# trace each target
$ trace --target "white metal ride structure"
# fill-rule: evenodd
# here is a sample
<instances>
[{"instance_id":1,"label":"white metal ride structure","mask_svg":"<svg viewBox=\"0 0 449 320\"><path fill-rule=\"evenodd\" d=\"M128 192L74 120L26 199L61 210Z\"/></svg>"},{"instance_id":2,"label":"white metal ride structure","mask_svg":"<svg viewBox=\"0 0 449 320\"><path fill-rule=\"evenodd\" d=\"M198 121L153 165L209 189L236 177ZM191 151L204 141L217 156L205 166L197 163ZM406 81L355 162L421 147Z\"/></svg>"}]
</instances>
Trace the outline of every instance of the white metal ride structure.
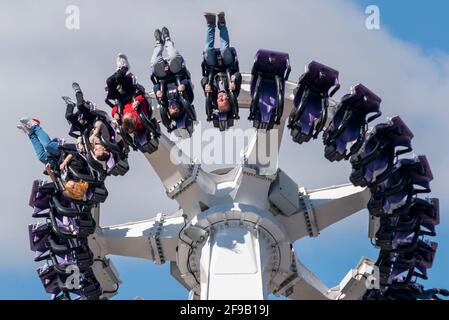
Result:
<instances>
[{"instance_id":1,"label":"white metal ride structure","mask_svg":"<svg viewBox=\"0 0 449 320\"><path fill-rule=\"evenodd\" d=\"M426 238L436 235L435 227L440 222L438 198L418 198L418 194L428 194L433 176L425 156L406 158L401 156L412 151L413 134L398 115L369 129L368 124L381 115L380 108L381 99L362 84L357 84L337 103L330 99L339 88L338 71L314 61L309 63L297 83L287 81L290 71L289 54L261 49L256 54L251 74L242 74L242 83L237 103L234 90L228 93L231 111L219 112L212 103L212 95L206 94L206 118L222 131L232 127L235 119L239 119L238 108L249 108L249 120L253 121L251 136L237 165L207 172L190 152L160 130L159 122L182 138L180 142L196 142L193 127L196 122L195 110L182 93L178 95L184 112L173 120L167 111L167 103L162 99L153 119L138 111L144 130L131 136L120 127L114 125L104 111L89 109L95 120L102 122L111 135L107 142L102 135L97 137L110 152L108 160L102 163L91 154L90 133L93 129L93 123L76 133L77 126L72 121L69 135L80 138L85 148L70 143L61 146L62 158L71 155L64 179L83 180L89 185L82 199L65 196L65 187L60 176L49 182L34 180L29 204L33 209L32 218L45 219L29 225L30 249L35 252L35 261L46 261L37 271L45 289L55 299L107 299L116 295L121 281L108 255L115 255L148 259L158 264L170 263L171 275L189 291L189 299L266 299L271 294L296 299L388 299L399 300L438 299L437 294L449 295L447 290L424 288L416 279L427 279L427 270L432 267L438 244ZM363 257L334 288L327 288L298 258L293 246L294 242L306 236L317 237L324 229L365 208L369 210L368 236L375 247L381 250L375 262ZM108 196L104 181L108 175L124 175L128 170L128 146L142 152L159 177L169 198L177 202L180 208L175 212L156 213L148 220L107 227L100 225L100 205ZM294 141L300 144L315 139L323 132L324 156L330 161L351 160L350 184L311 190L294 182L278 165L279 150L286 125ZM216 65L210 70L203 64L203 76L212 81ZM229 82L231 68L239 69L236 58L233 66L226 66L226 76ZM168 90L167 96L177 90L177 83L168 83L174 90ZM147 98L156 107L155 95L150 93ZM74 87L79 101L81 90L75 82ZM143 100L144 89L136 85L136 89ZM69 98L64 97L69 108L73 108Z\"/></svg>"},{"instance_id":2,"label":"white metal ride structure","mask_svg":"<svg viewBox=\"0 0 449 320\"><path fill-rule=\"evenodd\" d=\"M271 130L254 130L254 134L243 155L242 164L234 167L207 172L180 150L171 139L162 132L157 152L144 155L159 177L169 198L177 201L180 209L173 213L157 213L153 219L105 227L99 227L99 211L94 215L97 225L96 232L89 237L89 246L97 260L93 266L96 277L106 292L105 297L113 296L120 280L107 255L115 255L148 259L158 264L170 263L171 275L189 291L189 299L266 299L269 294L297 299L361 299L367 290L375 269L373 261L363 258L334 288L328 288L297 258L292 243L304 237L317 237L326 228L365 208L371 195L369 189L348 184L313 190L297 185L278 165L277 160L286 120L293 107L293 90L297 84L286 81L284 112L279 125ZM242 88L238 101L241 108L249 108L251 102L250 89L251 74L243 74ZM266 163L259 158L264 152L273 160ZM277 145L269 142L274 139L279 139ZM176 160L171 154L182 154Z\"/></svg>"}]
</instances>

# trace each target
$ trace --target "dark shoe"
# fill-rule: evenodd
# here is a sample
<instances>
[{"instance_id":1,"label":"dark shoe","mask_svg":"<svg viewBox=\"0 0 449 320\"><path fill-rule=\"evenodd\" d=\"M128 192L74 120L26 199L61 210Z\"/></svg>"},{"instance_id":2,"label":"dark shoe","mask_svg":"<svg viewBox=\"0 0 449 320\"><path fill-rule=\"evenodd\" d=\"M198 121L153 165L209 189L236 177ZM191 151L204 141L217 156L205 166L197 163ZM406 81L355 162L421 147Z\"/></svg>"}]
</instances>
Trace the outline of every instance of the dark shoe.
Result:
<instances>
[{"instance_id":1,"label":"dark shoe","mask_svg":"<svg viewBox=\"0 0 449 320\"><path fill-rule=\"evenodd\" d=\"M161 31L158 29L157 28L154 32L154 34L155 40L157 44L163 44L164 42L163 40Z\"/></svg>"},{"instance_id":2,"label":"dark shoe","mask_svg":"<svg viewBox=\"0 0 449 320\"><path fill-rule=\"evenodd\" d=\"M215 26L216 22L216 15L213 13L205 12L204 15L206 19L206 21L208 25L212 25Z\"/></svg>"},{"instance_id":3,"label":"dark shoe","mask_svg":"<svg viewBox=\"0 0 449 320\"><path fill-rule=\"evenodd\" d=\"M75 92L76 102L78 106L84 104L84 98L83 93L78 83L74 82L72 85L72 87Z\"/></svg>"},{"instance_id":4,"label":"dark shoe","mask_svg":"<svg viewBox=\"0 0 449 320\"><path fill-rule=\"evenodd\" d=\"M165 43L166 40L167 41L171 41L169 31L166 27L163 27L161 31L162 37Z\"/></svg>"},{"instance_id":5,"label":"dark shoe","mask_svg":"<svg viewBox=\"0 0 449 320\"><path fill-rule=\"evenodd\" d=\"M72 85L72 87L75 92L75 93L80 92L81 92L81 89L79 84L75 82L73 82Z\"/></svg>"},{"instance_id":6,"label":"dark shoe","mask_svg":"<svg viewBox=\"0 0 449 320\"><path fill-rule=\"evenodd\" d=\"M218 14L217 12L218 23L217 21L217 26L222 26L226 25L225 14L224 12L219 12Z\"/></svg>"}]
</instances>

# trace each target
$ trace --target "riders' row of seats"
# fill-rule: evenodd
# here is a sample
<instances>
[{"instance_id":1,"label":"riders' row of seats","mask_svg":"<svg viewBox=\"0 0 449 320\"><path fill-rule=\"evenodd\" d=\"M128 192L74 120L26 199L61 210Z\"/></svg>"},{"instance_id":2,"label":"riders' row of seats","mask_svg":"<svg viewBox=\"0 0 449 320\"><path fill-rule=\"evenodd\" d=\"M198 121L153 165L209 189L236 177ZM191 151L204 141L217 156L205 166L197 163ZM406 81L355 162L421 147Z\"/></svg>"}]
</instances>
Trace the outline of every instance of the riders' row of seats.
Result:
<instances>
[{"instance_id":1,"label":"riders' row of seats","mask_svg":"<svg viewBox=\"0 0 449 320\"><path fill-rule=\"evenodd\" d=\"M371 192L371 197L367 205L370 215L378 219L380 226L375 236L374 245L381 250L376 264L379 268L380 276L380 287L376 290L370 290L364 298L371 299L415 299L436 298L425 294L435 293L437 289L426 290L416 282L416 278L427 279L427 270L431 268L438 244L424 238L436 235L435 227L439 224L439 201L435 198L418 199L417 194L430 192L430 183L433 178L426 156L420 156L409 159L400 157L412 151L413 133L398 115L369 129L368 124L381 115L380 108L381 99L362 84L352 87L350 93L342 97L340 103L331 103L330 99L340 87L338 71L313 61L306 66L306 72L300 77L294 93L294 107L290 115L288 124L293 140L300 144L317 138L322 131L326 158L331 161L351 160L352 169L350 180L355 186L368 187Z\"/></svg>"},{"instance_id":2,"label":"riders' row of seats","mask_svg":"<svg viewBox=\"0 0 449 320\"><path fill-rule=\"evenodd\" d=\"M306 66L306 72L300 76L297 86L294 91L293 108L289 117L288 125L293 141L301 144L317 138L322 131L325 148L325 157L331 161L340 161L344 159L348 159L359 151L364 141L369 123L381 116L380 107L381 99L363 85L359 84L352 87L349 94L344 95L338 104L332 105L329 100L340 88L338 71L317 62L313 61Z\"/></svg>"},{"instance_id":3,"label":"riders' row of seats","mask_svg":"<svg viewBox=\"0 0 449 320\"><path fill-rule=\"evenodd\" d=\"M99 204L106 201L108 194L105 184L106 177L110 175L124 175L129 170L128 161L128 147L126 143L116 131L115 125L106 113L95 109L92 103L81 100L82 102L74 116L67 117L70 121L69 135L78 139L76 144L66 143L61 146L60 164L70 155L71 159L62 171L53 172L53 182L46 182L42 180L34 180L29 205L33 208L32 217L40 219L37 223L29 225L30 248L35 254L35 261L44 261L44 265L38 268L37 272L47 293L51 294L53 299L99 299L103 294L102 289L93 272L94 257L88 245L88 237L95 232L96 222L92 214L99 209ZM67 194L67 180L74 183L82 182L86 188L79 199ZM100 144L107 151L105 159L96 159L95 144ZM71 100L66 99L68 110L74 111Z\"/></svg>"},{"instance_id":4,"label":"riders' row of seats","mask_svg":"<svg viewBox=\"0 0 449 320\"><path fill-rule=\"evenodd\" d=\"M248 119L252 121L255 128L269 130L276 124L279 124L283 113L285 84L291 70L288 53L260 49L256 54L251 74L250 94L252 100ZM208 63L204 53L202 65L203 85L221 87L205 93L205 105L207 120L212 122L214 126L223 131L233 126L235 120L240 119L238 97L240 90L240 80L238 57L235 48L229 48L234 60L231 64L223 64L219 49L215 49L216 63L212 64ZM193 134L194 124L197 120L196 112L193 103L193 97L187 97L187 92L178 90L181 84L191 81L190 73L184 65L181 71L174 74L169 72L163 77L157 77L154 73L151 78L154 86L154 91L160 91L161 95L156 97L160 110L161 123L167 128L168 132L172 132L181 137L189 137ZM125 105L131 101L133 97L140 94L145 95L142 87L136 84L132 74L127 68L123 68L107 79L107 97L106 102L112 107L119 105L119 113L123 110ZM144 116L143 123L151 137L135 135L133 141L125 132L121 132L128 144L144 152L154 152L157 147L157 138L161 135L157 122L152 122L152 107L149 114L140 113L140 117ZM220 108L216 98L220 92L225 92L229 100L230 107L226 109ZM154 139L153 148L145 148L140 141L145 141ZM238 74L236 82L239 82L234 90L229 89L231 81ZM116 89L119 85L121 93Z\"/></svg>"},{"instance_id":5,"label":"riders' row of seats","mask_svg":"<svg viewBox=\"0 0 449 320\"><path fill-rule=\"evenodd\" d=\"M29 225L30 249L35 252L35 261L45 261L44 265L36 270L47 293L51 294L53 299L98 299L102 293L101 288L91 269L94 259L87 243L87 237L95 232L96 223L92 216L91 212L97 205L96 201L104 201L105 197L101 199L92 199L85 201L78 201L65 197L59 188L52 183L46 183L37 179L33 184L30 205L33 209L33 217L44 219L37 223Z\"/></svg>"},{"instance_id":6,"label":"riders' row of seats","mask_svg":"<svg viewBox=\"0 0 449 320\"><path fill-rule=\"evenodd\" d=\"M429 165L425 156L420 156L409 159L397 159L398 154L404 150L397 151L394 155L390 151L385 153L391 158L387 159L383 158L380 162L384 161L383 170L379 170L374 181L370 181L371 198L368 204L368 209L371 215L377 217L380 221L380 226L375 236L375 244L381 251L377 264L379 266L381 291L384 298L396 298L399 291L404 298L404 290L409 292L409 299L418 299L419 288L424 289L416 285L416 278L427 279L427 270L432 266L438 244L425 238L436 235L435 227L439 224L439 201L435 198L418 199L417 194L430 192L430 182L433 178ZM391 157L397 158L392 162ZM395 136L392 141L397 141Z\"/></svg>"}]
</instances>

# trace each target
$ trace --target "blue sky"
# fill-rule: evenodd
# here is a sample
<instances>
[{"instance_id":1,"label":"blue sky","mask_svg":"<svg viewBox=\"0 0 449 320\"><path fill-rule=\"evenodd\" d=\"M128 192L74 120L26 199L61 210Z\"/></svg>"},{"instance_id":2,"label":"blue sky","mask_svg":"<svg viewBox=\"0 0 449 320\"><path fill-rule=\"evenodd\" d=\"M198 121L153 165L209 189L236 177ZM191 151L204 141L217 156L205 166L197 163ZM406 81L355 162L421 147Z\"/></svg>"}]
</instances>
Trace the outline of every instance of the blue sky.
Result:
<instances>
[{"instance_id":1,"label":"blue sky","mask_svg":"<svg viewBox=\"0 0 449 320\"><path fill-rule=\"evenodd\" d=\"M401 39L415 44L428 52L434 50L441 50L449 53L449 42L447 39L447 33L449 29L449 22L448 18L449 10L449 2L445 0L417 1L398 0L357 0L356 2L359 6L361 10L372 4L379 7L381 14L381 27L386 28L395 36Z\"/></svg>"},{"instance_id":2,"label":"blue sky","mask_svg":"<svg viewBox=\"0 0 449 320\"><path fill-rule=\"evenodd\" d=\"M355 1L345 0L354 4L363 19L365 6L372 4L379 6L381 17L381 31L390 34L400 43L411 44L425 55L432 56L441 52L449 55L449 42L446 37L449 26L449 0L433 0L426 2L399 0L377 0L371 1L361 0ZM354 267L362 255L375 259L378 253L370 244L366 236L367 224L366 213L362 212L324 231L320 237L315 239L303 239L294 245L303 263L316 273L326 285L332 286L337 284L350 268ZM188 292L169 276L169 265L157 266L149 261L115 257L111 257L120 273L123 283L116 299L131 299L138 296L148 299L185 299ZM48 299L36 274L37 264L29 260L17 259L18 263L13 265L0 266L0 299ZM449 279L445 270L449 264L449 225L446 212L442 211L442 223L437 230L439 234L438 241L444 244L438 252L434 268L430 270L430 280L423 283L428 287L441 286L449 287ZM69 43L64 49L62 43L52 43L48 49L49 53L43 58L64 61L64 54L70 57L66 67L77 76L79 67L77 57L70 56L72 50L77 49L75 40L72 48ZM26 51L22 48L27 42L23 40L11 52L22 60L18 62L26 64ZM27 183L40 172L41 168L36 165L22 169L26 175ZM23 7L9 15L14 23L24 20ZM434 153L431 162L444 161L446 152L442 153ZM417 137L419 146L425 151L431 150L431 146ZM413 109L407 115L410 119L419 118L419 113ZM106 34L99 32L91 35L95 42ZM294 168L289 158L281 161L285 167ZM59 99L59 89L45 91L46 95L54 94ZM249 24L247 28L254 34L259 34L254 25ZM104 16L95 21L101 30ZM26 224L21 222L13 227L26 229ZM17 199L20 189L11 188L17 193L10 195ZM442 207L447 208L448 198L442 199ZM102 68L105 63L98 58L98 69ZM61 120L61 126L56 125L52 129L60 129L66 126ZM58 82L69 82L73 78L69 77ZM298 63L302 65L306 63L302 56ZM18 250L29 250L23 244ZM62 51L62 56L52 53L53 48L56 53ZM16 30L15 25L10 25L9 30ZM322 162L331 169L333 164ZM47 31L47 35L50 39L52 31ZM343 18L346 12L338 12ZM0 25L8 19L0 19ZM434 170L434 175L443 174ZM262 40L254 36L253 41ZM81 52L79 59L85 59ZM24 212L14 212L19 216ZM249 42L248 46L258 45ZM280 13L277 20L282 21ZM3 3L0 7L0 18L2 9ZM290 52L293 61L295 55ZM46 84L49 88L51 79ZM338 55L333 61L338 61ZM52 74L51 68L47 74ZM339 70L343 73L349 70ZM268 12L263 14L277 14ZM35 47L40 48L38 42ZM32 6L30 1L27 6ZM113 50L118 50L114 45ZM300 10L299 7L292 10ZM348 182L344 180L339 183Z\"/></svg>"}]
</instances>

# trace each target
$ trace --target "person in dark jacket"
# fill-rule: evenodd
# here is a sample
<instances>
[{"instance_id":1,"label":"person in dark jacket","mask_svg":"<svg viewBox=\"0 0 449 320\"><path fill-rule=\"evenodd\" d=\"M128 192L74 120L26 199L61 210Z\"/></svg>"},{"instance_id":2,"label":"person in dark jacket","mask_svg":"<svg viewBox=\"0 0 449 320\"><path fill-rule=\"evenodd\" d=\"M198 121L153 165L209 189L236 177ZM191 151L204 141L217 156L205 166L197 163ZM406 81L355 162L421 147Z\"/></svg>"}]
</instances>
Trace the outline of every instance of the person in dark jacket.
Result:
<instances>
[{"instance_id":1,"label":"person in dark jacket","mask_svg":"<svg viewBox=\"0 0 449 320\"><path fill-rule=\"evenodd\" d=\"M190 117L195 117L191 111L194 98L193 88L190 79L190 75L186 68L184 59L180 53L175 48L168 29L164 26L162 30L156 29L154 33L155 39L155 46L151 61L152 80L154 84L153 91L160 106L162 106L161 113L163 118L168 120L162 122L168 127L169 131L175 129L175 125L173 121L183 116L186 111L189 112ZM163 56L164 49L168 55L165 59Z\"/></svg>"},{"instance_id":2,"label":"person in dark jacket","mask_svg":"<svg viewBox=\"0 0 449 320\"><path fill-rule=\"evenodd\" d=\"M80 134L89 126L95 122L97 115L92 111L96 108L92 103L84 100L83 93L78 83L74 82L72 86L75 92L76 100L76 104L70 97L64 96L62 98L66 104L66 110L65 117L72 126L73 127L72 131L79 131ZM74 111L76 107L77 111Z\"/></svg>"}]
</instances>

